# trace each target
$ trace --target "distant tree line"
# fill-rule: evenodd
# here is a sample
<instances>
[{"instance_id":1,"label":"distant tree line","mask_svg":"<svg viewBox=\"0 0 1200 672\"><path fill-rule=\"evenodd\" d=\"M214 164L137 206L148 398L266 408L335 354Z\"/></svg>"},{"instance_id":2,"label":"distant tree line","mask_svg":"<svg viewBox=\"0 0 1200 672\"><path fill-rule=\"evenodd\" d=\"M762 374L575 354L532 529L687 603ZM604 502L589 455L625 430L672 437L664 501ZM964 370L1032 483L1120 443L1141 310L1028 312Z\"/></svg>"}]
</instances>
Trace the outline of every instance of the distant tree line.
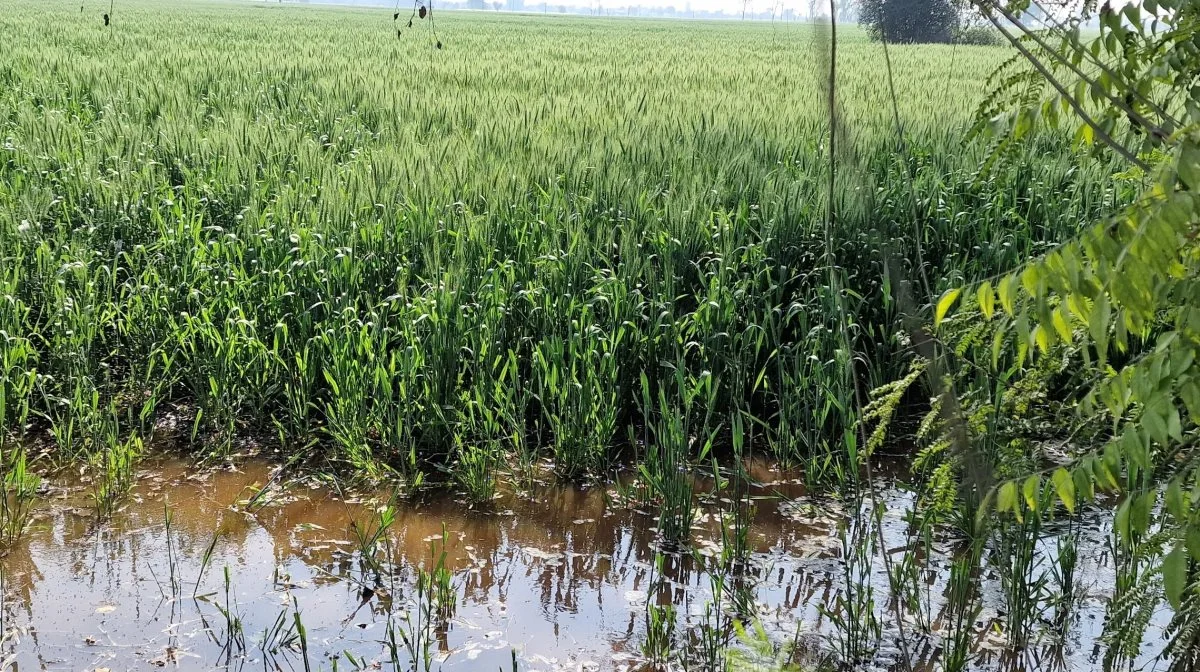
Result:
<instances>
[{"instance_id":1,"label":"distant tree line","mask_svg":"<svg viewBox=\"0 0 1200 672\"><path fill-rule=\"evenodd\" d=\"M883 40L893 43L938 43L999 44L1002 37L993 30L972 25L970 9L958 7L949 0L860 0L858 18L860 25L864 26L872 39Z\"/></svg>"}]
</instances>

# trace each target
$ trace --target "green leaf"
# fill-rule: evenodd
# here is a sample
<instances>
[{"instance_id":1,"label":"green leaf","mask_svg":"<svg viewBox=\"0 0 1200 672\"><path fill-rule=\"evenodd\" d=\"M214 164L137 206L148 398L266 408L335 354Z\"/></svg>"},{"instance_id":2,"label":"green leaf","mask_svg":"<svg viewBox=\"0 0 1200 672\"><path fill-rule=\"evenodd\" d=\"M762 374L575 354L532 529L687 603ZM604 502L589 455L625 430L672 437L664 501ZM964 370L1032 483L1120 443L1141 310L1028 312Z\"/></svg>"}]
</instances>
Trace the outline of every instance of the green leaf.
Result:
<instances>
[{"instance_id":1,"label":"green leaf","mask_svg":"<svg viewBox=\"0 0 1200 672\"><path fill-rule=\"evenodd\" d=\"M1035 119L1032 111L1028 109L1022 109L1017 113L1017 117L1011 133L1017 138L1021 138L1033 128Z\"/></svg>"},{"instance_id":2,"label":"green leaf","mask_svg":"<svg viewBox=\"0 0 1200 672\"><path fill-rule=\"evenodd\" d=\"M939 300L936 306L934 322L935 329L939 325L962 292L961 286L946 291Z\"/></svg>"},{"instance_id":3,"label":"green leaf","mask_svg":"<svg viewBox=\"0 0 1200 672\"><path fill-rule=\"evenodd\" d=\"M1036 512L1038 509L1038 492L1040 485L1040 476L1035 474L1028 477L1023 484L1023 493L1025 501L1030 511Z\"/></svg>"},{"instance_id":4,"label":"green leaf","mask_svg":"<svg viewBox=\"0 0 1200 672\"><path fill-rule=\"evenodd\" d=\"M999 282L998 289L998 294L1001 305L1009 315L1014 315L1014 295L1019 279L1014 275L1009 275Z\"/></svg>"},{"instance_id":5,"label":"green leaf","mask_svg":"<svg viewBox=\"0 0 1200 672\"><path fill-rule=\"evenodd\" d=\"M1179 395L1188 411L1191 421L1200 425L1200 382L1193 380L1181 385L1179 391Z\"/></svg>"},{"instance_id":6,"label":"green leaf","mask_svg":"<svg viewBox=\"0 0 1200 672\"><path fill-rule=\"evenodd\" d=\"M1141 416L1142 423L1149 433L1152 439L1160 444L1166 444L1169 438L1169 431L1167 423L1164 418L1154 411L1158 409L1147 409Z\"/></svg>"},{"instance_id":7,"label":"green leaf","mask_svg":"<svg viewBox=\"0 0 1200 672\"><path fill-rule=\"evenodd\" d=\"M975 515L975 522L977 527L981 527L984 523L986 519L993 499L995 494L995 490L988 490L982 502Z\"/></svg>"},{"instance_id":8,"label":"green leaf","mask_svg":"<svg viewBox=\"0 0 1200 672\"><path fill-rule=\"evenodd\" d=\"M1074 472L1073 477L1074 484L1077 497L1083 501L1091 501L1095 496L1094 472L1091 466L1094 462L1094 458L1086 458Z\"/></svg>"},{"instance_id":9,"label":"green leaf","mask_svg":"<svg viewBox=\"0 0 1200 672\"><path fill-rule=\"evenodd\" d=\"M991 366L993 370L997 369L1004 342L1005 335L1005 331L998 328L993 337L991 356Z\"/></svg>"},{"instance_id":10,"label":"green leaf","mask_svg":"<svg viewBox=\"0 0 1200 672\"><path fill-rule=\"evenodd\" d=\"M1034 327L1033 336L1038 348L1043 354L1047 354L1053 344L1051 341L1051 332L1039 324Z\"/></svg>"},{"instance_id":11,"label":"green leaf","mask_svg":"<svg viewBox=\"0 0 1200 672\"><path fill-rule=\"evenodd\" d=\"M1181 522L1185 522L1188 514L1185 496L1180 481L1180 477L1172 479L1166 490L1164 497L1164 503L1168 512L1176 519Z\"/></svg>"},{"instance_id":12,"label":"green leaf","mask_svg":"<svg viewBox=\"0 0 1200 672\"><path fill-rule=\"evenodd\" d=\"M1134 424L1126 424L1121 437L1120 444L1121 453L1129 464L1143 470L1151 468L1149 448L1143 440L1143 435L1135 429Z\"/></svg>"},{"instance_id":13,"label":"green leaf","mask_svg":"<svg viewBox=\"0 0 1200 672\"><path fill-rule=\"evenodd\" d=\"M1067 304L1075 318L1082 323L1088 321L1090 316L1090 310L1086 298L1078 294L1072 293L1067 300Z\"/></svg>"},{"instance_id":14,"label":"green leaf","mask_svg":"<svg viewBox=\"0 0 1200 672\"><path fill-rule=\"evenodd\" d=\"M1200 190L1200 147L1191 142L1185 142L1181 152L1177 168L1178 175L1188 187L1193 190Z\"/></svg>"},{"instance_id":15,"label":"green leaf","mask_svg":"<svg viewBox=\"0 0 1200 672\"><path fill-rule=\"evenodd\" d=\"M1167 407L1165 420L1166 418L1167 434L1176 442L1183 442L1181 419L1179 415L1178 410L1173 404Z\"/></svg>"},{"instance_id":16,"label":"green leaf","mask_svg":"<svg viewBox=\"0 0 1200 672\"><path fill-rule=\"evenodd\" d=\"M1111 306L1106 295L1101 294L1095 301L1090 312L1088 322L1089 332L1096 345L1097 353L1102 364L1107 356L1108 340L1108 332L1111 321Z\"/></svg>"},{"instance_id":17,"label":"green leaf","mask_svg":"<svg viewBox=\"0 0 1200 672\"><path fill-rule=\"evenodd\" d=\"M1119 539L1127 542L1131 539L1129 517L1130 519L1130 510L1132 497L1126 497L1118 507L1114 522L1114 528L1117 533Z\"/></svg>"},{"instance_id":18,"label":"green leaf","mask_svg":"<svg viewBox=\"0 0 1200 672\"><path fill-rule=\"evenodd\" d=\"M1036 264L1031 264L1026 267L1021 276L1021 281L1027 293L1031 297L1041 297L1044 277L1042 268Z\"/></svg>"},{"instance_id":19,"label":"green leaf","mask_svg":"<svg viewBox=\"0 0 1200 672\"><path fill-rule=\"evenodd\" d=\"M1154 507L1156 499L1156 490L1149 490L1137 496L1132 506L1130 513L1130 527L1131 531L1140 537L1148 532L1150 524L1150 515Z\"/></svg>"},{"instance_id":20,"label":"green leaf","mask_svg":"<svg viewBox=\"0 0 1200 672\"><path fill-rule=\"evenodd\" d=\"M1116 491L1120 489L1117 479L1120 469L1120 452L1115 442L1109 442L1105 447L1103 456L1094 463L1094 472L1099 483L1105 488L1111 491Z\"/></svg>"},{"instance_id":21,"label":"green leaf","mask_svg":"<svg viewBox=\"0 0 1200 672\"><path fill-rule=\"evenodd\" d=\"M980 309L986 320L993 318L995 297L993 287L989 281L984 281L977 290L977 300Z\"/></svg>"},{"instance_id":22,"label":"green leaf","mask_svg":"<svg viewBox=\"0 0 1200 672\"><path fill-rule=\"evenodd\" d=\"M1064 306L1060 306L1052 312L1052 324L1060 339L1065 343L1069 345L1072 341L1072 332L1067 321Z\"/></svg>"},{"instance_id":23,"label":"green leaf","mask_svg":"<svg viewBox=\"0 0 1200 672\"><path fill-rule=\"evenodd\" d=\"M1055 488L1060 499L1069 512L1073 514L1075 510L1075 486L1074 481L1070 473L1065 469L1060 467L1053 472L1052 478Z\"/></svg>"},{"instance_id":24,"label":"green leaf","mask_svg":"<svg viewBox=\"0 0 1200 672\"><path fill-rule=\"evenodd\" d=\"M1076 134L1075 139L1076 143L1080 145L1091 145L1094 141L1094 132L1092 126L1087 123L1083 123L1079 128Z\"/></svg>"},{"instance_id":25,"label":"green leaf","mask_svg":"<svg viewBox=\"0 0 1200 672\"><path fill-rule=\"evenodd\" d=\"M1187 584L1188 564L1182 544L1176 544L1170 553L1164 558L1162 569L1163 573L1164 591L1167 599L1174 609L1178 610L1181 604L1182 596Z\"/></svg>"},{"instance_id":26,"label":"green leaf","mask_svg":"<svg viewBox=\"0 0 1200 672\"><path fill-rule=\"evenodd\" d=\"M1018 495L1016 485L1014 481L1008 481L1000 487L997 497L997 503L996 507L998 512L1002 513L1013 509L1016 504Z\"/></svg>"}]
</instances>

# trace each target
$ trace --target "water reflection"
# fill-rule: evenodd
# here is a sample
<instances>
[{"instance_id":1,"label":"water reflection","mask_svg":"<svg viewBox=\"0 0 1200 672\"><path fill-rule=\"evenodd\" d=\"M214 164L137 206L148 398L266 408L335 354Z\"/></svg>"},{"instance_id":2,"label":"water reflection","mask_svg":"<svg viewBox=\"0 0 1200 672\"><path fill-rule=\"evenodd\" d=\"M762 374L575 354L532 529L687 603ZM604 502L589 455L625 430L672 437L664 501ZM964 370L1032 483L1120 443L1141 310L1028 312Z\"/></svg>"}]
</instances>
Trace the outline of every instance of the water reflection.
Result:
<instances>
[{"instance_id":1,"label":"water reflection","mask_svg":"<svg viewBox=\"0 0 1200 672\"><path fill-rule=\"evenodd\" d=\"M352 525L372 526L381 497L339 498L321 488L291 487L251 513L240 507L271 474L265 464L249 463L236 470L198 474L183 463L165 460L144 470L130 503L108 525L96 527L86 499L87 485L66 479L52 489L26 536L3 561L5 580L4 627L12 633L4 645L23 669L122 668L145 664L220 665L228 658L228 621L222 614L226 567L230 578L231 612L240 618L247 640L247 655L232 657L234 665L262 664L269 655L258 649L265 633L296 604L308 633L310 658L325 666L346 652L368 664L388 659L387 618L410 607L417 566L431 567L444 527L449 533L444 566L452 572L459 600L453 617L437 634L436 650L445 669L508 668L512 648L518 648L524 668L576 668L583 662L609 669L634 666L654 557L653 513L611 504L612 494L598 488L546 487L530 498L506 494L492 513L470 512L454 501L437 500L399 508L387 535L394 591L378 585L363 599L372 581L356 545ZM802 544L806 528L762 505L751 541L765 562L762 591L781 612L798 613L829 596L830 579L803 571L791 555ZM671 556L663 567L666 590L656 599L702 605L708 584L701 559ZM696 538L712 548L718 527L715 515L697 522ZM764 498L775 490L800 495L796 483L774 482L757 493ZM771 482L775 475L762 470L758 477Z\"/></svg>"},{"instance_id":2,"label":"water reflection","mask_svg":"<svg viewBox=\"0 0 1200 672\"><path fill-rule=\"evenodd\" d=\"M712 593L708 571L719 542L719 502L701 509L692 537L701 555L668 556L655 576L654 512L614 503L613 491L547 486L527 498L505 493L492 512L472 512L450 499L398 505L377 557L385 564L382 581L357 546L355 530L370 531L385 498L377 494L336 496L324 488L302 485L270 490L250 508L244 504L273 475L266 464L251 462L233 470L199 473L182 462L165 459L144 469L130 503L108 525L96 527L86 499L87 485L64 479L50 491L26 537L4 558L3 650L23 669L131 669L149 664L185 668L304 669L292 627L297 609L307 633L307 646L313 669L388 663L390 629L409 627L417 612L416 576L435 567L446 529L445 559L457 597L452 614L432 632L436 667L450 670L511 669L511 651L517 649L522 669L639 669L647 600L677 605L681 629L701 622ZM750 572L757 618L782 638L829 631L818 607L834 603L843 573L836 527L846 513L832 502L807 500L800 484L759 463L751 465L756 513L749 538L754 560ZM1057 649L1038 650L1034 669L1046 669L1053 654L1065 669L1091 669L1112 568L1102 552L1106 532L1088 529L1080 555L1085 598L1070 639ZM997 577L984 573L979 643L984 667L1014 667L987 636L1002 609ZM899 512L912 505L911 495L900 488L888 488L883 542L891 550L907 544L907 527ZM948 563L934 556L924 569L934 633L940 628ZM887 577L878 561L871 571L886 640L898 634L886 595ZM936 636L915 641L910 650L920 666L931 670L941 649ZM232 648L229 608L244 629L245 654ZM896 660L894 648L885 646L880 661ZM1054 543L1053 529L1041 543L1048 554Z\"/></svg>"}]
</instances>

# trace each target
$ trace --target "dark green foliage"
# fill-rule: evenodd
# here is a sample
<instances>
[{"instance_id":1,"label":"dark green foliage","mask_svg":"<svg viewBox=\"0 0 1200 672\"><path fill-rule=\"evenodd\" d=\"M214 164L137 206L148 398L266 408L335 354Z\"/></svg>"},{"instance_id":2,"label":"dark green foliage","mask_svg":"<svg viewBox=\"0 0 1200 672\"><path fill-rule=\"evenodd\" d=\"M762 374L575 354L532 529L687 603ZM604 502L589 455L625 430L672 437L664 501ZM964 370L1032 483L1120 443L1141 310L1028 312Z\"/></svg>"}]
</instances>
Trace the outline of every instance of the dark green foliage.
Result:
<instances>
[{"instance_id":1,"label":"dark green foliage","mask_svg":"<svg viewBox=\"0 0 1200 672\"><path fill-rule=\"evenodd\" d=\"M991 27L975 26L961 28L953 40L958 44L984 46L998 46L1006 44L1004 37L997 31Z\"/></svg>"},{"instance_id":2,"label":"dark green foliage","mask_svg":"<svg viewBox=\"0 0 1200 672\"><path fill-rule=\"evenodd\" d=\"M859 22L873 39L879 40L884 39L893 43L948 43L954 39L960 23L959 13L949 0L863 0L860 7Z\"/></svg>"}]
</instances>

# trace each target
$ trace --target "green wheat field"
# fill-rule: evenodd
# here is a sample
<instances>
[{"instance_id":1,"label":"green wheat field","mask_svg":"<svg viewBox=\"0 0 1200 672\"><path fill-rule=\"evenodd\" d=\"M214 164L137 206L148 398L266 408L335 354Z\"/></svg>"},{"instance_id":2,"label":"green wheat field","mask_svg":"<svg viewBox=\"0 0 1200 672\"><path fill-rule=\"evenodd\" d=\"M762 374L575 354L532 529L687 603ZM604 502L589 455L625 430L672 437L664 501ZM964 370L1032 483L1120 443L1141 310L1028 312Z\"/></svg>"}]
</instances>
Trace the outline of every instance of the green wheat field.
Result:
<instances>
[{"instance_id":1,"label":"green wheat field","mask_svg":"<svg viewBox=\"0 0 1200 672\"><path fill-rule=\"evenodd\" d=\"M664 494L681 466L747 447L822 474L843 468L854 383L836 328L844 304L870 386L902 376L910 337L900 321L949 284L1005 271L1130 197L1111 186L1112 167L1073 148L1069 138L1043 133L992 172L981 170L989 140L963 141L993 70L1013 53L1004 47L891 46L895 108L880 46L855 27L839 26L835 112L839 176L829 198L829 28L803 23L684 22L448 12L406 28L408 9L346 9L292 4L118 1L105 28L106 2L1 0L0 69L0 435L59 464L90 460L117 474L150 443L215 458L251 450L328 471L449 487L480 503L493 497L496 472L515 475L549 460L562 479L589 479L635 461ZM836 288L825 268L836 258Z\"/></svg>"}]
</instances>

